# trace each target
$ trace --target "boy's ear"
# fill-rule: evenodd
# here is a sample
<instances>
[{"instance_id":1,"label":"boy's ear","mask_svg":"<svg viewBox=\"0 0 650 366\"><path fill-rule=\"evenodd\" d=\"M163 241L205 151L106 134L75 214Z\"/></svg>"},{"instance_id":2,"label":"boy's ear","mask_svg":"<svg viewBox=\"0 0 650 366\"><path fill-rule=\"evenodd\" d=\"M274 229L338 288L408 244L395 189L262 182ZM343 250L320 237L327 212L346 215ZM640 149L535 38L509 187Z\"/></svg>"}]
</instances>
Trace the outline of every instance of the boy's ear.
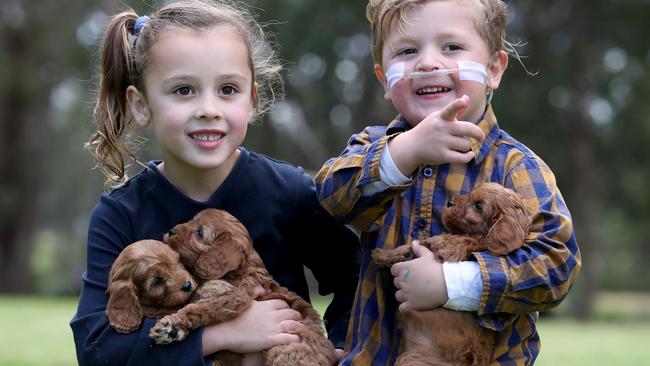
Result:
<instances>
[{"instance_id":1,"label":"boy's ear","mask_svg":"<svg viewBox=\"0 0 650 366\"><path fill-rule=\"evenodd\" d=\"M492 57L488 65L487 70L488 75L487 78L487 87L491 90L496 90L499 86L501 80L504 73L507 68L508 62L508 55L504 50L500 50Z\"/></svg>"},{"instance_id":2,"label":"boy's ear","mask_svg":"<svg viewBox=\"0 0 650 366\"><path fill-rule=\"evenodd\" d=\"M126 97L132 114L137 124L141 127L145 127L149 124L151 117L151 113L148 104L144 95L134 86L130 85L126 91Z\"/></svg>"},{"instance_id":3,"label":"boy's ear","mask_svg":"<svg viewBox=\"0 0 650 366\"><path fill-rule=\"evenodd\" d=\"M384 97L385 99L391 101L387 82L382 68L379 64L375 64L374 67L374 72L376 77L383 87L385 91Z\"/></svg>"}]
</instances>

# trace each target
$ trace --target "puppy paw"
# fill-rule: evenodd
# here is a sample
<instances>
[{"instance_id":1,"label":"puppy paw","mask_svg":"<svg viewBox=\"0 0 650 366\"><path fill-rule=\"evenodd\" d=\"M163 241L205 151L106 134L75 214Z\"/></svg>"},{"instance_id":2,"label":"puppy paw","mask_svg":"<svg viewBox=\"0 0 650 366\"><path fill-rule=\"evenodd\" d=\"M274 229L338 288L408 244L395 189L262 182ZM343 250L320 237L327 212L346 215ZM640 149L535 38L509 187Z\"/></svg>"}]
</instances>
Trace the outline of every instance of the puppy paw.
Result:
<instances>
[{"instance_id":1,"label":"puppy paw","mask_svg":"<svg viewBox=\"0 0 650 366\"><path fill-rule=\"evenodd\" d=\"M406 261L412 259L413 255L410 246L401 246L394 249L383 249L377 248L372 250L371 255L375 263L380 267L389 267L396 263Z\"/></svg>"},{"instance_id":2,"label":"puppy paw","mask_svg":"<svg viewBox=\"0 0 650 366\"><path fill-rule=\"evenodd\" d=\"M175 341L181 341L187 336L188 332L180 326L171 322L166 317L161 319L150 329L149 333L149 337L153 339L158 344L168 344Z\"/></svg>"}]
</instances>

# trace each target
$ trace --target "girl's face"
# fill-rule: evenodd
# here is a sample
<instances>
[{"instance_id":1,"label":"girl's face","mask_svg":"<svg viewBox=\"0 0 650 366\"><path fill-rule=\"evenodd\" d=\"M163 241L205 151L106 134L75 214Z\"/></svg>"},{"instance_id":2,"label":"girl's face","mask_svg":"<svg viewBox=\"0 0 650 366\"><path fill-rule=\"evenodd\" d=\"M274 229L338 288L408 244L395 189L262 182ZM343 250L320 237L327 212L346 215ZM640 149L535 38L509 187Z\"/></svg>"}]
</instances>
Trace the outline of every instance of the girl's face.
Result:
<instances>
[{"instance_id":1,"label":"girl's face","mask_svg":"<svg viewBox=\"0 0 650 366\"><path fill-rule=\"evenodd\" d=\"M166 170L191 171L213 169L223 166L232 166L237 156L236 151L243 141L253 112L254 90L248 58L248 50L241 37L227 27L217 27L207 30L193 30L177 28L162 32L152 48L148 63L144 71L144 94L131 86L127 92L131 108L137 123L143 127L151 123L162 152Z\"/></svg>"},{"instance_id":2,"label":"girl's face","mask_svg":"<svg viewBox=\"0 0 650 366\"><path fill-rule=\"evenodd\" d=\"M439 111L454 100L464 95L468 95L470 99L469 107L457 119L477 123L484 111L488 87L493 90L498 87L502 74L507 64L507 55L504 51L497 56L489 54L487 42L480 36L476 27L478 11L471 1L436 1L428 2L407 12L407 20L402 23L404 32L400 32L394 23L390 29L383 47L383 65L375 65L375 70L385 89L385 99L391 100L396 109L413 127L433 112ZM486 65L487 79L485 84L467 80L460 80L458 73L438 75L433 77L409 79L405 77L389 90L385 78L385 72L392 65L399 62L405 62L404 73L457 68L457 61L471 61Z\"/></svg>"}]
</instances>

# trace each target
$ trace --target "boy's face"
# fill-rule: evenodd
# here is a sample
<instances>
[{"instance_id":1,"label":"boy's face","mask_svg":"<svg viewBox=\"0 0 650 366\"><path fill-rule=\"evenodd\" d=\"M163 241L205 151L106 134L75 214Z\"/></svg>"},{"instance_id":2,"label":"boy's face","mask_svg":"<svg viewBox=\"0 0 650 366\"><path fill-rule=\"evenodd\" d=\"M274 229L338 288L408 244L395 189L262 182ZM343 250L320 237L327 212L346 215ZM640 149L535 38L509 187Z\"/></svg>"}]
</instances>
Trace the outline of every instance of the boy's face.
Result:
<instances>
[{"instance_id":1,"label":"boy's face","mask_svg":"<svg viewBox=\"0 0 650 366\"><path fill-rule=\"evenodd\" d=\"M375 72L385 88L385 99L391 100L396 109L412 126L416 125L431 113L439 111L454 100L464 95L470 96L469 107L459 116L459 120L477 122L482 115L486 104L486 92L497 88L507 64L507 54L502 51L495 55L489 55L487 42L481 37L476 27L478 11L471 1L456 1L434 0L406 12L407 17L402 26L404 31L400 32L396 24L392 24L386 38L382 52L382 65L375 65ZM416 71L424 72L439 69L457 69L457 61L472 61L486 66L487 75L485 84L469 80L460 80L459 73L443 74L425 78L403 78L389 89L385 75L387 69L393 64L404 62L404 74Z\"/></svg>"}]
</instances>

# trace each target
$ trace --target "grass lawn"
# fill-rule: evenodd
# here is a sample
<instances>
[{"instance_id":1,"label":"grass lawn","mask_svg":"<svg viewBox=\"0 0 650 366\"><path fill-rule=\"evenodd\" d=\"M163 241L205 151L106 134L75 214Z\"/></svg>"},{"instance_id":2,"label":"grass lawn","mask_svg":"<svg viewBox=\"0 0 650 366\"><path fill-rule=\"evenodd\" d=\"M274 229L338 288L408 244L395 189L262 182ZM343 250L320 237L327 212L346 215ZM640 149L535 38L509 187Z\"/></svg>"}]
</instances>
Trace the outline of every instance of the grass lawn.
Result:
<instances>
[{"instance_id":1,"label":"grass lawn","mask_svg":"<svg viewBox=\"0 0 650 366\"><path fill-rule=\"evenodd\" d=\"M539 330L543 344L536 366L561 366L606 365L627 366L650 365L650 317L644 316L650 313L650 295L641 297L643 316L632 318L605 317L608 319L617 319L586 322L577 322L572 320L549 318L542 318L539 323ZM76 298L54 299L31 297L12 297L0 296L0 322L3 330L0 334L0 366L24 366L28 365L49 366L67 366L76 365L76 361L71 331L68 323L76 308ZM608 307L607 300L612 298L603 298L598 303ZM617 296L618 303L630 303ZM603 313L603 307L597 307L598 313Z\"/></svg>"}]
</instances>

